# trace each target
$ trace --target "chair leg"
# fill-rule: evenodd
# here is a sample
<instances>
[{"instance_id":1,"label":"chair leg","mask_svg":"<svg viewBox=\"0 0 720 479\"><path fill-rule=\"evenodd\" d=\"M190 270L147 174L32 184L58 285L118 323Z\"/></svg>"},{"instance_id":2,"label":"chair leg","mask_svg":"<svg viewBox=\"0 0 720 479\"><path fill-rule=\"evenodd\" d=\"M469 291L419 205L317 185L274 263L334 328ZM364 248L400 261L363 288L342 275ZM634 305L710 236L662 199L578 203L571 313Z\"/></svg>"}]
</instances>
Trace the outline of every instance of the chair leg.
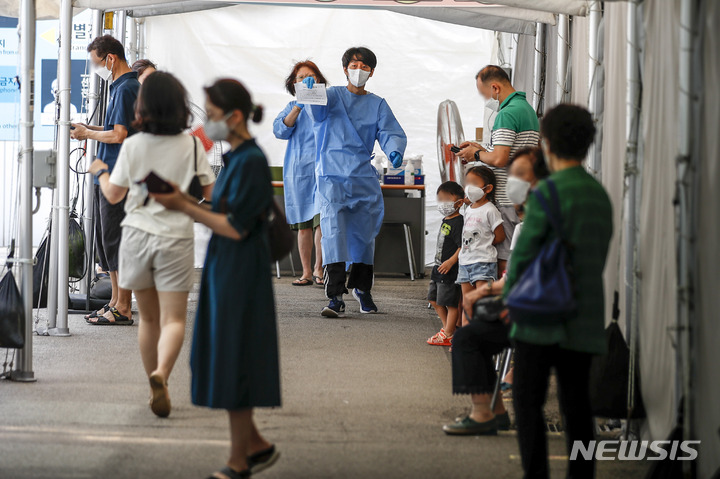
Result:
<instances>
[{"instance_id":1,"label":"chair leg","mask_svg":"<svg viewBox=\"0 0 720 479\"><path fill-rule=\"evenodd\" d=\"M297 277L296 272L294 266L293 256L292 251L291 251L289 255L290 264L293 277Z\"/></svg>"},{"instance_id":2,"label":"chair leg","mask_svg":"<svg viewBox=\"0 0 720 479\"><path fill-rule=\"evenodd\" d=\"M500 387L505 373L504 372L509 364L511 356L512 350L511 348L507 348L502 352L501 359L501 366L498 370L498 374L495 385L491 402L491 409L494 411L497 401L500 395Z\"/></svg>"},{"instance_id":3,"label":"chair leg","mask_svg":"<svg viewBox=\"0 0 720 479\"><path fill-rule=\"evenodd\" d=\"M279 280L281 277L280 269L280 265L279 261L276 261L276 275Z\"/></svg>"},{"instance_id":4,"label":"chair leg","mask_svg":"<svg viewBox=\"0 0 720 479\"><path fill-rule=\"evenodd\" d=\"M415 265L411 234L409 224L403 224L403 228L404 230L406 247L407 251L410 274L411 281L415 281Z\"/></svg>"}]
</instances>

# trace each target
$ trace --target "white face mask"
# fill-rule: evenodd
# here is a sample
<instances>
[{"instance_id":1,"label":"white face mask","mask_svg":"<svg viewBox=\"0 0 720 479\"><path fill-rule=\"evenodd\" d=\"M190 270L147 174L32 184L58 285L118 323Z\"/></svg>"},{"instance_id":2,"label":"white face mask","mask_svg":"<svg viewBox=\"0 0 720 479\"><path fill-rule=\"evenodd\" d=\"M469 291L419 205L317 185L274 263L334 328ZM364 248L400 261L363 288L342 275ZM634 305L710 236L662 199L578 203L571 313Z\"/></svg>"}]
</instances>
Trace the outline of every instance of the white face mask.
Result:
<instances>
[{"instance_id":1,"label":"white face mask","mask_svg":"<svg viewBox=\"0 0 720 479\"><path fill-rule=\"evenodd\" d=\"M495 112L499 112L500 106L499 98L492 98L491 96L491 98L487 100L485 106Z\"/></svg>"},{"instance_id":2,"label":"white face mask","mask_svg":"<svg viewBox=\"0 0 720 479\"><path fill-rule=\"evenodd\" d=\"M528 192L531 186L531 183L514 176L509 176L506 185L506 191L508 199L515 205L520 205L524 203L527 198Z\"/></svg>"},{"instance_id":3,"label":"white face mask","mask_svg":"<svg viewBox=\"0 0 720 479\"><path fill-rule=\"evenodd\" d=\"M227 119L231 116L232 112L225 114L222 120L208 120L205 122L204 129L206 135L210 140L217 141L223 141L227 139L230 135L230 129L226 122Z\"/></svg>"},{"instance_id":4,"label":"white face mask","mask_svg":"<svg viewBox=\"0 0 720 479\"><path fill-rule=\"evenodd\" d=\"M107 58L105 62L107 64L104 66L94 66L94 73L96 74L102 79L108 82L112 80L113 73L112 75L112 70L108 68L107 62Z\"/></svg>"},{"instance_id":5,"label":"white face mask","mask_svg":"<svg viewBox=\"0 0 720 479\"><path fill-rule=\"evenodd\" d=\"M484 189L480 187L473 185L466 185L465 191L467 198L473 203L482 199L485 195Z\"/></svg>"},{"instance_id":6,"label":"white face mask","mask_svg":"<svg viewBox=\"0 0 720 479\"><path fill-rule=\"evenodd\" d=\"M358 68L354 69L348 69L348 78L351 84L358 88L363 87L367 82L370 76L371 72Z\"/></svg>"},{"instance_id":7,"label":"white face mask","mask_svg":"<svg viewBox=\"0 0 720 479\"><path fill-rule=\"evenodd\" d=\"M453 214L459 209L455 206L455 202L449 201L447 202L438 202L437 207L438 211L445 217Z\"/></svg>"}]
</instances>

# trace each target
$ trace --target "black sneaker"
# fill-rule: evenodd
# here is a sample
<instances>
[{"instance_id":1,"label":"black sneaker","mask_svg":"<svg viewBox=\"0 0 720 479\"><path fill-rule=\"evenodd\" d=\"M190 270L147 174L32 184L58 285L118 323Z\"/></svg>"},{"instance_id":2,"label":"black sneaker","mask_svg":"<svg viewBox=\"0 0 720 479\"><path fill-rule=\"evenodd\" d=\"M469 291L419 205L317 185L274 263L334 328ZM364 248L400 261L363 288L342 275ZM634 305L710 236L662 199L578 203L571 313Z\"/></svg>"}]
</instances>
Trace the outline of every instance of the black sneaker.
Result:
<instances>
[{"instance_id":1,"label":"black sneaker","mask_svg":"<svg viewBox=\"0 0 720 479\"><path fill-rule=\"evenodd\" d=\"M345 313L345 302L338 297L334 297L330 299L329 304L321 311L321 315L325 317L334 318L338 318Z\"/></svg>"},{"instance_id":2,"label":"black sneaker","mask_svg":"<svg viewBox=\"0 0 720 479\"><path fill-rule=\"evenodd\" d=\"M373 300L372 296L370 292L363 292L356 288L351 292L360 305L361 313L367 314L372 313L377 313L378 309Z\"/></svg>"},{"instance_id":3,"label":"black sneaker","mask_svg":"<svg viewBox=\"0 0 720 479\"><path fill-rule=\"evenodd\" d=\"M448 435L461 435L465 436L476 435L497 435L498 428L496 418L480 423L475 421L468 416L461 419L454 423L443 426L443 431Z\"/></svg>"}]
</instances>

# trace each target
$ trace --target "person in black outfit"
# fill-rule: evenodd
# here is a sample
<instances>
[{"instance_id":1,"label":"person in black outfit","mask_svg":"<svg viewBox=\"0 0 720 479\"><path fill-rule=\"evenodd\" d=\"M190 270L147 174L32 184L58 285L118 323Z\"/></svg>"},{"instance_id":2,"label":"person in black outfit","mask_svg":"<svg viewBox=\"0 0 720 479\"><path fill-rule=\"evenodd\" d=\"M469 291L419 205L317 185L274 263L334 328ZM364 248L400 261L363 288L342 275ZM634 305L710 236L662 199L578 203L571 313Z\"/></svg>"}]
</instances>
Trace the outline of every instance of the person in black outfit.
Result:
<instances>
[{"instance_id":1,"label":"person in black outfit","mask_svg":"<svg viewBox=\"0 0 720 479\"><path fill-rule=\"evenodd\" d=\"M426 341L430 345L450 346L458 318L459 306L461 295L460 285L456 283L458 271L458 259L462 244L463 217L457 212L462 204L465 194L461 186L457 182L449 181L440 185L437 191L438 210L444 217L438 234L437 249L429 287L427 299L435 309L442 322L443 326L440 331Z\"/></svg>"},{"instance_id":2,"label":"person in black outfit","mask_svg":"<svg viewBox=\"0 0 720 479\"><path fill-rule=\"evenodd\" d=\"M508 430L510 425L510 420L502 400L498 400L494 408L490 405L497 378L493 356L500 353L510 346L508 327L500 321L488 322L475 317L469 324L456 332L453 341L452 360L453 394L470 394L472 398L472 412L455 423L444 426L445 434L456 435L477 435L496 434L498 430ZM536 186L539 181L549 175L542 152L539 148L526 148L519 150L509 162L509 197L522 217L522 206L530 190ZM498 295L502 293L506 279L504 275L499 281L488 282L485 286L466 295L463 299L470 309L479 298ZM522 227L521 223L516 226L515 236L510 249L513 250L515 242L519 237Z\"/></svg>"}]
</instances>

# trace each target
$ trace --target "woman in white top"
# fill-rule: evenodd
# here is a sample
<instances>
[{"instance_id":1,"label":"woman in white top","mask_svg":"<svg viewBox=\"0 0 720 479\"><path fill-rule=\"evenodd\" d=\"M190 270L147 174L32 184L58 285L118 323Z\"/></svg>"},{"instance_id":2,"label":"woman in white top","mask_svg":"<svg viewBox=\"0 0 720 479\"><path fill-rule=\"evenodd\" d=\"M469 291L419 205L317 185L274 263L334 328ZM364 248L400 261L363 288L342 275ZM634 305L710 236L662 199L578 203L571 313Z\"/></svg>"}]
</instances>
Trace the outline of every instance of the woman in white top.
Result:
<instances>
[{"instance_id":1,"label":"woman in white top","mask_svg":"<svg viewBox=\"0 0 720 479\"><path fill-rule=\"evenodd\" d=\"M88 170L98 178L102 192L110 203L118 203L127 193L119 256L119 281L121 287L134 291L141 318L139 325L139 342L142 359L151 385L151 409L159 417L168 417L171 407L167 387L167 380L181 349L184 337L188 294L193 285L194 263L193 220L180 212L168 210L148 196L148 189L155 191L152 181L144 181L151 172L161 179L177 184L184 193L188 193L193 183L193 192L210 199L215 178L202 144L186 132L190 115L186 90L172 74L156 72L147 78L140 89L136 105L136 121L134 126L139 132L124 142L112 174L108 174L107 165L100 160L94 162Z\"/></svg>"}]
</instances>

